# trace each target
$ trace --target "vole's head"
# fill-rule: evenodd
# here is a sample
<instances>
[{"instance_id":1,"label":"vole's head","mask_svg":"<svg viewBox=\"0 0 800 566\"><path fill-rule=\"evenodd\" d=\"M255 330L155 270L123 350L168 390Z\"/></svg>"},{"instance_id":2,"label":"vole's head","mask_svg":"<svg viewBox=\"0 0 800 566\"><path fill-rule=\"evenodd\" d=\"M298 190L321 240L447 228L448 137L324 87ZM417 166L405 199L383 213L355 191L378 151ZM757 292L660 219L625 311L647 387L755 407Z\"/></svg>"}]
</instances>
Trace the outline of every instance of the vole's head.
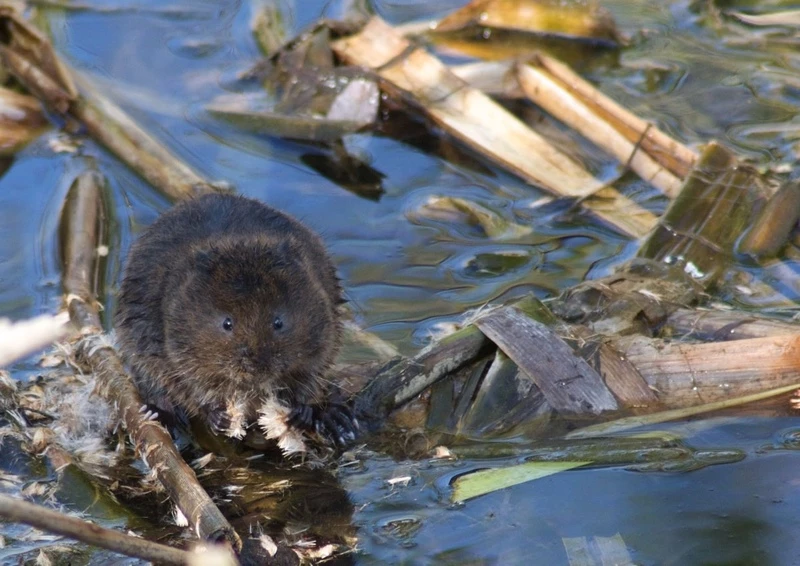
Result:
<instances>
[{"instance_id":1,"label":"vole's head","mask_svg":"<svg viewBox=\"0 0 800 566\"><path fill-rule=\"evenodd\" d=\"M319 400L324 391L322 374L333 361L339 346L340 330L336 309L337 297L329 297L315 270L331 267L310 265L290 239L277 245L260 242L223 241L195 252L189 276L184 279L165 308L165 335L167 352L189 381L195 375L197 388L207 387L219 403L219 395L235 395L253 399L272 393L289 402L312 403Z\"/></svg>"}]
</instances>

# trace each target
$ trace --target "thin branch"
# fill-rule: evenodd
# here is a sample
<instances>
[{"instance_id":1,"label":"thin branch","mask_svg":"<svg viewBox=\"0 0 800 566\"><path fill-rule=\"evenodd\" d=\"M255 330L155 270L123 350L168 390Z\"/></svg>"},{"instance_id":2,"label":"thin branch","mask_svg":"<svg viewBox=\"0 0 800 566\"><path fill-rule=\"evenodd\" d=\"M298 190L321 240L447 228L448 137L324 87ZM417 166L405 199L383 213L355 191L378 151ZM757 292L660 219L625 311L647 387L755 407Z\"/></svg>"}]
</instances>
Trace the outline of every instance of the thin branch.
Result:
<instances>
[{"instance_id":1,"label":"thin branch","mask_svg":"<svg viewBox=\"0 0 800 566\"><path fill-rule=\"evenodd\" d=\"M69 537L91 545L107 549L118 553L159 563L182 565L187 563L191 556L189 552L143 539L99 526L95 524L36 505L15 499L5 495L0 495L0 517L8 521L22 523L50 532Z\"/></svg>"}]
</instances>

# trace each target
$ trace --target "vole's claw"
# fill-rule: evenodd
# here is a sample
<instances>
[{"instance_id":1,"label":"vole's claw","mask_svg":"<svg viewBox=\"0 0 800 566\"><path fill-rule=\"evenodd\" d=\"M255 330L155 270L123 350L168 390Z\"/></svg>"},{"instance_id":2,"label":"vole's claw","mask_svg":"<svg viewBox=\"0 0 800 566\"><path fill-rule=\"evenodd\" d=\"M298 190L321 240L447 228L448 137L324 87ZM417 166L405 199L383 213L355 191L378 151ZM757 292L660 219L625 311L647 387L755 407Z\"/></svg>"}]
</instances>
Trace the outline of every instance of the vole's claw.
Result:
<instances>
[{"instance_id":1,"label":"vole's claw","mask_svg":"<svg viewBox=\"0 0 800 566\"><path fill-rule=\"evenodd\" d=\"M288 417L287 421L289 425L302 430L315 430L316 426L315 422L314 407L307 405L299 405L294 407Z\"/></svg>"},{"instance_id":2,"label":"vole's claw","mask_svg":"<svg viewBox=\"0 0 800 566\"><path fill-rule=\"evenodd\" d=\"M305 430L313 430L338 446L342 447L356 439L359 428L359 423L348 406L341 404L330 404L325 406L318 406L302 405L294 408L290 414L288 421L290 425Z\"/></svg>"},{"instance_id":3,"label":"vole's claw","mask_svg":"<svg viewBox=\"0 0 800 566\"><path fill-rule=\"evenodd\" d=\"M339 404L329 405L322 417L322 421L327 432L326 436L331 439L340 447L344 447L346 444L355 440L359 429L357 420L348 406Z\"/></svg>"},{"instance_id":4,"label":"vole's claw","mask_svg":"<svg viewBox=\"0 0 800 566\"><path fill-rule=\"evenodd\" d=\"M344 405L334 405L330 413L331 418L335 423L337 428L344 437L348 440L355 440L359 428L357 420L348 406Z\"/></svg>"},{"instance_id":5,"label":"vole's claw","mask_svg":"<svg viewBox=\"0 0 800 566\"><path fill-rule=\"evenodd\" d=\"M212 432L217 435L227 435L232 423L230 416L225 409L221 407L217 407L217 408L209 410L207 414L207 422Z\"/></svg>"}]
</instances>

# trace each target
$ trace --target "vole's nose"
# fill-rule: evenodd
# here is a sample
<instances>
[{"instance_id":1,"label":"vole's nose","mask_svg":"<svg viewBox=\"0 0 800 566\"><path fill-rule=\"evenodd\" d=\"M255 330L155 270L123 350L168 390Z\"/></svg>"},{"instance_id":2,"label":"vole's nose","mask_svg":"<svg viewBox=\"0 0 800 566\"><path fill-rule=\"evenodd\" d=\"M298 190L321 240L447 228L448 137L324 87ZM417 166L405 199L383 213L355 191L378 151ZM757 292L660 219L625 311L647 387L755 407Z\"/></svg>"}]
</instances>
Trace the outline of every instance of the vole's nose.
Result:
<instances>
[{"instance_id":1,"label":"vole's nose","mask_svg":"<svg viewBox=\"0 0 800 566\"><path fill-rule=\"evenodd\" d=\"M261 366L267 366L271 363L273 356L271 348L263 345L257 349L255 355L255 361Z\"/></svg>"}]
</instances>

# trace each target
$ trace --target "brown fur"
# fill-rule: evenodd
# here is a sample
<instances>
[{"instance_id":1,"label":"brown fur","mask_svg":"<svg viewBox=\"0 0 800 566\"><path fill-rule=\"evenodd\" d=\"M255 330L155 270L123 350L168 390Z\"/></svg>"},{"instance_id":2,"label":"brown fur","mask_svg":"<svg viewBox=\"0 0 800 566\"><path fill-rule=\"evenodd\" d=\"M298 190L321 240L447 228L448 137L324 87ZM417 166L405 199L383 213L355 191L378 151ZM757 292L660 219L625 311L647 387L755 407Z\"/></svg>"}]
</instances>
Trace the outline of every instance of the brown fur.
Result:
<instances>
[{"instance_id":1,"label":"brown fur","mask_svg":"<svg viewBox=\"0 0 800 566\"><path fill-rule=\"evenodd\" d=\"M319 237L294 219L253 199L228 195L208 195L180 204L158 218L131 247L114 321L120 351L133 372L145 400L169 412L182 408L188 415L206 415L233 402L243 404L247 420L251 422L262 399L273 396L291 406L322 403L327 392L324 377L339 348L341 331L337 308L343 297L335 271ZM232 320L232 330L226 330L224 320Z\"/></svg>"}]
</instances>

